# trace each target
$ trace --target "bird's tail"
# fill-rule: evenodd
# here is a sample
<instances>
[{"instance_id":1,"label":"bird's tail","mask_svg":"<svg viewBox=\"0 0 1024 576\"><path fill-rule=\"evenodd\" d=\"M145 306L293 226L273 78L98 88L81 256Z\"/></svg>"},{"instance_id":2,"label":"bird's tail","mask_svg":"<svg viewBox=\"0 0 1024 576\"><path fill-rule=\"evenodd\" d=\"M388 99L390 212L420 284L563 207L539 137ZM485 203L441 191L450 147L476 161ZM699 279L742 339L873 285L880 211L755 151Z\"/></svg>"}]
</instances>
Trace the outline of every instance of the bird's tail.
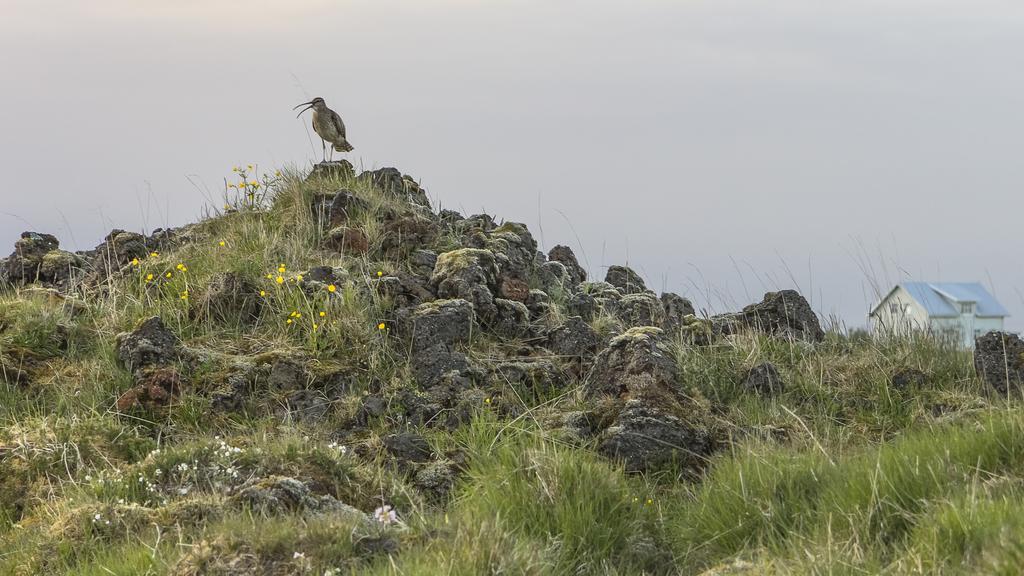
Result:
<instances>
[{"instance_id":1,"label":"bird's tail","mask_svg":"<svg viewBox=\"0 0 1024 576\"><path fill-rule=\"evenodd\" d=\"M347 140L342 140L342 141L334 144L334 150L338 152L348 152L353 150L355 148L350 144L349 144Z\"/></svg>"}]
</instances>

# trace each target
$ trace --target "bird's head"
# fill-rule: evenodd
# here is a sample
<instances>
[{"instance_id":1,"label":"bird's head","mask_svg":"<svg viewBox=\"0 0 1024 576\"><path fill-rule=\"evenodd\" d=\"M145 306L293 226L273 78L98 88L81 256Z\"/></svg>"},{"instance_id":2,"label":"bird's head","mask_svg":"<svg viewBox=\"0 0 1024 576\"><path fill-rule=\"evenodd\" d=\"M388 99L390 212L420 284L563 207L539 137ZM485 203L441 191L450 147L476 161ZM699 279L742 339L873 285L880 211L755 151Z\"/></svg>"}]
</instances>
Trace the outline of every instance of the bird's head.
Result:
<instances>
[{"instance_id":1,"label":"bird's head","mask_svg":"<svg viewBox=\"0 0 1024 576\"><path fill-rule=\"evenodd\" d=\"M293 110L304 106L306 107L299 111L297 117L307 110L312 108L317 110L321 110L325 107L325 103L324 99L320 97L317 97L308 102L302 103L294 107Z\"/></svg>"}]
</instances>

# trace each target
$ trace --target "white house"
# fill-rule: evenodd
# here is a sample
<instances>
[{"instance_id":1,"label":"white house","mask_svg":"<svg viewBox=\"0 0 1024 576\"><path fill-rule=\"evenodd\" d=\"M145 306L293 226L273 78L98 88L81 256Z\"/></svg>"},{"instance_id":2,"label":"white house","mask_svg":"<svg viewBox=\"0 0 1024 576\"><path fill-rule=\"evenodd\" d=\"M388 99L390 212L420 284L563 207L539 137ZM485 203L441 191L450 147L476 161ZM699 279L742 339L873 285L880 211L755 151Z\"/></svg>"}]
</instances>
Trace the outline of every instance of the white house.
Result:
<instances>
[{"instance_id":1,"label":"white house","mask_svg":"<svg viewBox=\"0 0 1024 576\"><path fill-rule=\"evenodd\" d=\"M946 283L906 282L896 286L872 309L869 315L873 332L877 334L906 334L912 331L923 330L955 339L967 348L973 348L975 337L993 330L1002 330L1005 318L1010 314L980 283Z\"/></svg>"}]
</instances>

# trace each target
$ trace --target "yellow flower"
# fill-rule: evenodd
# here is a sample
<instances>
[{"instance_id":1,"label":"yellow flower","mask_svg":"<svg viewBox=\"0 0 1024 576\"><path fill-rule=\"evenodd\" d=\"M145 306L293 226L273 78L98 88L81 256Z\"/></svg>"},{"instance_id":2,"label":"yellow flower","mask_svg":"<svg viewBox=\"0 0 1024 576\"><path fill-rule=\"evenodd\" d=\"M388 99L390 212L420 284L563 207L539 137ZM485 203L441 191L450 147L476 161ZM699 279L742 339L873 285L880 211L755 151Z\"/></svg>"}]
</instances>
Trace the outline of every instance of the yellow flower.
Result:
<instances>
[{"instance_id":1,"label":"yellow flower","mask_svg":"<svg viewBox=\"0 0 1024 576\"><path fill-rule=\"evenodd\" d=\"M289 318L289 319L286 320L286 324L292 324L293 320Z\"/></svg>"},{"instance_id":2,"label":"yellow flower","mask_svg":"<svg viewBox=\"0 0 1024 576\"><path fill-rule=\"evenodd\" d=\"M131 262L131 263L133 266L137 266L139 265L139 261L138 258L133 258Z\"/></svg>"},{"instance_id":3,"label":"yellow flower","mask_svg":"<svg viewBox=\"0 0 1024 576\"><path fill-rule=\"evenodd\" d=\"M220 247L224 247L226 246L226 242L222 240L218 243Z\"/></svg>"},{"instance_id":4,"label":"yellow flower","mask_svg":"<svg viewBox=\"0 0 1024 576\"><path fill-rule=\"evenodd\" d=\"M234 172L239 172L240 170L241 169L237 166L236 166L232 168L233 173Z\"/></svg>"},{"instance_id":5,"label":"yellow flower","mask_svg":"<svg viewBox=\"0 0 1024 576\"><path fill-rule=\"evenodd\" d=\"M224 208L225 211L230 210L230 205L226 204L225 203Z\"/></svg>"},{"instance_id":6,"label":"yellow flower","mask_svg":"<svg viewBox=\"0 0 1024 576\"><path fill-rule=\"evenodd\" d=\"M277 276L275 280L277 284L281 285L282 284L284 283L284 278L281 276Z\"/></svg>"},{"instance_id":7,"label":"yellow flower","mask_svg":"<svg viewBox=\"0 0 1024 576\"><path fill-rule=\"evenodd\" d=\"M386 328L386 324L382 322L378 324L378 329L381 330L385 330Z\"/></svg>"},{"instance_id":8,"label":"yellow flower","mask_svg":"<svg viewBox=\"0 0 1024 576\"><path fill-rule=\"evenodd\" d=\"M184 291L183 291L181 295L181 299L186 300L188 299L188 291L186 290Z\"/></svg>"},{"instance_id":9,"label":"yellow flower","mask_svg":"<svg viewBox=\"0 0 1024 576\"><path fill-rule=\"evenodd\" d=\"M150 257L153 258L157 258L159 255L159 253L155 251L150 253Z\"/></svg>"},{"instance_id":10,"label":"yellow flower","mask_svg":"<svg viewBox=\"0 0 1024 576\"><path fill-rule=\"evenodd\" d=\"M336 286L333 284L332 284L328 286L327 289L330 293L334 293L336 290Z\"/></svg>"},{"instance_id":11,"label":"yellow flower","mask_svg":"<svg viewBox=\"0 0 1024 576\"><path fill-rule=\"evenodd\" d=\"M486 404L490 404L491 402L491 398L487 397L484 401Z\"/></svg>"},{"instance_id":12,"label":"yellow flower","mask_svg":"<svg viewBox=\"0 0 1024 576\"><path fill-rule=\"evenodd\" d=\"M146 277L146 281L149 282L153 280L154 279L154 275L152 273L148 273Z\"/></svg>"},{"instance_id":13,"label":"yellow flower","mask_svg":"<svg viewBox=\"0 0 1024 576\"><path fill-rule=\"evenodd\" d=\"M167 272L165 275L166 278L170 278L172 277L172 273L171 272Z\"/></svg>"},{"instance_id":14,"label":"yellow flower","mask_svg":"<svg viewBox=\"0 0 1024 576\"><path fill-rule=\"evenodd\" d=\"M274 278L273 274L267 274L265 278L273 280Z\"/></svg>"},{"instance_id":15,"label":"yellow flower","mask_svg":"<svg viewBox=\"0 0 1024 576\"><path fill-rule=\"evenodd\" d=\"M316 323L312 323L314 324L312 326L314 331L318 329L319 327L320 326Z\"/></svg>"},{"instance_id":16,"label":"yellow flower","mask_svg":"<svg viewBox=\"0 0 1024 576\"><path fill-rule=\"evenodd\" d=\"M180 263L176 266L177 270L178 270L182 272L187 272L187 267L182 263Z\"/></svg>"},{"instance_id":17,"label":"yellow flower","mask_svg":"<svg viewBox=\"0 0 1024 576\"><path fill-rule=\"evenodd\" d=\"M284 264L279 264L278 271L278 272L282 274L286 272L286 268Z\"/></svg>"},{"instance_id":18,"label":"yellow flower","mask_svg":"<svg viewBox=\"0 0 1024 576\"><path fill-rule=\"evenodd\" d=\"M228 186L230 188L234 188L237 186L233 183L229 183Z\"/></svg>"},{"instance_id":19,"label":"yellow flower","mask_svg":"<svg viewBox=\"0 0 1024 576\"><path fill-rule=\"evenodd\" d=\"M303 276L304 275L301 274L297 275L297 280L301 282L302 280L303 282Z\"/></svg>"},{"instance_id":20,"label":"yellow flower","mask_svg":"<svg viewBox=\"0 0 1024 576\"><path fill-rule=\"evenodd\" d=\"M646 500L646 504L649 505L653 504L653 499L649 498Z\"/></svg>"},{"instance_id":21,"label":"yellow flower","mask_svg":"<svg viewBox=\"0 0 1024 576\"><path fill-rule=\"evenodd\" d=\"M322 311L318 313L320 317L324 317L326 316L326 312Z\"/></svg>"},{"instance_id":22,"label":"yellow flower","mask_svg":"<svg viewBox=\"0 0 1024 576\"><path fill-rule=\"evenodd\" d=\"M259 183L257 181L253 180L249 182L249 185L253 187L258 187L259 185Z\"/></svg>"},{"instance_id":23,"label":"yellow flower","mask_svg":"<svg viewBox=\"0 0 1024 576\"><path fill-rule=\"evenodd\" d=\"M378 270L377 272L377 276L380 277L384 276L383 275L383 271Z\"/></svg>"},{"instance_id":24,"label":"yellow flower","mask_svg":"<svg viewBox=\"0 0 1024 576\"><path fill-rule=\"evenodd\" d=\"M265 297L266 296L266 292L263 290L261 290L259 294L261 297Z\"/></svg>"}]
</instances>

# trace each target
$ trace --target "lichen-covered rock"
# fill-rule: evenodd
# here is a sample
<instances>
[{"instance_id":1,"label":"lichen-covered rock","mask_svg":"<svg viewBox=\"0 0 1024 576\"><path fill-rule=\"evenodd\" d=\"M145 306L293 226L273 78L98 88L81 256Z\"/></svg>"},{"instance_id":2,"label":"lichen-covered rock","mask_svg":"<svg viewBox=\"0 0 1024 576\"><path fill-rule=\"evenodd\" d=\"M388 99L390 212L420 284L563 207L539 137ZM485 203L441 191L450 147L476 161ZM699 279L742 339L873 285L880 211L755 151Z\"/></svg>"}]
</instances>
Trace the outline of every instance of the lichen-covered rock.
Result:
<instances>
[{"instance_id":1,"label":"lichen-covered rock","mask_svg":"<svg viewBox=\"0 0 1024 576\"><path fill-rule=\"evenodd\" d=\"M749 391L765 395L772 395L782 393L786 387L779 371L773 363L769 362L763 362L751 368L745 373L741 379L742 386Z\"/></svg>"},{"instance_id":2,"label":"lichen-covered rock","mask_svg":"<svg viewBox=\"0 0 1024 576\"><path fill-rule=\"evenodd\" d=\"M151 244L143 234L115 229L106 236L102 244L96 247L92 259L93 274L96 280L102 280L127 265L134 260L143 260L151 254Z\"/></svg>"},{"instance_id":3,"label":"lichen-covered rock","mask_svg":"<svg viewBox=\"0 0 1024 576\"><path fill-rule=\"evenodd\" d=\"M508 222L492 230L488 237L487 246L495 256L501 276L527 280L532 274L535 263L535 256L537 252L537 243L525 225L520 223Z\"/></svg>"},{"instance_id":4,"label":"lichen-covered rock","mask_svg":"<svg viewBox=\"0 0 1024 576\"><path fill-rule=\"evenodd\" d=\"M388 298L395 308L406 308L434 300L434 294L428 289L428 279L404 272L398 272L393 276L385 276L372 280L372 284L378 295Z\"/></svg>"},{"instance_id":5,"label":"lichen-covered rock","mask_svg":"<svg viewBox=\"0 0 1024 576\"><path fill-rule=\"evenodd\" d=\"M711 449L711 442L706 430L693 426L674 415L638 400L629 400L614 423L602 433L598 451L610 458L623 461L627 472L643 472L660 468L675 463L683 469L690 470L702 468Z\"/></svg>"},{"instance_id":6,"label":"lichen-covered rock","mask_svg":"<svg viewBox=\"0 0 1024 576\"><path fill-rule=\"evenodd\" d=\"M421 350L414 351L410 359L410 365L415 381L421 388L430 389L442 384L456 381L460 382L464 381L471 382L478 378L478 372L465 355L455 349L450 345L439 343Z\"/></svg>"},{"instance_id":7,"label":"lichen-covered rock","mask_svg":"<svg viewBox=\"0 0 1024 576\"><path fill-rule=\"evenodd\" d=\"M735 330L735 326L742 326L779 337L818 343L824 339L824 333L818 319L806 299L794 290L784 290L776 292L768 292L762 302L745 307L740 313L715 316L712 321L718 332L728 334Z\"/></svg>"},{"instance_id":8,"label":"lichen-covered rock","mask_svg":"<svg viewBox=\"0 0 1024 576\"><path fill-rule=\"evenodd\" d=\"M616 265L611 265L607 271L605 281L613 286L623 294L631 294L643 292L647 290L645 283L639 275L629 267Z\"/></svg>"},{"instance_id":9,"label":"lichen-covered rock","mask_svg":"<svg viewBox=\"0 0 1024 576\"><path fill-rule=\"evenodd\" d=\"M610 302L608 306L613 314L625 327L652 326L660 327L665 322L665 312L661 301L651 292L640 292L623 295L619 300Z\"/></svg>"},{"instance_id":10,"label":"lichen-covered rock","mask_svg":"<svg viewBox=\"0 0 1024 576\"><path fill-rule=\"evenodd\" d=\"M540 320L550 313L551 309L551 298L545 291L533 289L529 291L525 304L529 312L531 320Z\"/></svg>"},{"instance_id":11,"label":"lichen-covered rock","mask_svg":"<svg viewBox=\"0 0 1024 576\"><path fill-rule=\"evenodd\" d=\"M131 371L138 371L144 367L167 365L178 359L181 353L181 344L177 335L167 328L159 316L154 316L140 322L132 332L117 335L118 352L119 358L124 366Z\"/></svg>"},{"instance_id":12,"label":"lichen-covered rock","mask_svg":"<svg viewBox=\"0 0 1024 576\"><path fill-rule=\"evenodd\" d=\"M369 203L358 196L350 190L343 189L337 191L331 199L327 211L325 220L330 228L335 228L344 225L357 215L365 212L370 209Z\"/></svg>"},{"instance_id":13,"label":"lichen-covered rock","mask_svg":"<svg viewBox=\"0 0 1024 576\"><path fill-rule=\"evenodd\" d=\"M434 251L422 249L416 249L411 252L408 259L409 264L413 272L418 275L429 278L433 272L439 255Z\"/></svg>"},{"instance_id":14,"label":"lichen-covered rock","mask_svg":"<svg viewBox=\"0 0 1024 576\"><path fill-rule=\"evenodd\" d=\"M240 324L247 324L258 320L264 301L259 295L259 288L253 281L235 272L222 272L214 275L203 292L191 301L191 314L194 319L200 320L211 319L217 322Z\"/></svg>"},{"instance_id":15,"label":"lichen-covered rock","mask_svg":"<svg viewBox=\"0 0 1024 576\"><path fill-rule=\"evenodd\" d=\"M493 253L487 250L471 248L464 248L439 254L431 279L431 284L439 298L461 298L472 304L479 315L487 318L495 313L494 296L497 291L499 273L496 260Z\"/></svg>"},{"instance_id":16,"label":"lichen-covered rock","mask_svg":"<svg viewBox=\"0 0 1024 576\"><path fill-rule=\"evenodd\" d=\"M525 360L499 362L491 368L491 380L500 386L507 385L512 385L524 390L546 391L559 390L565 387L567 383L566 375L554 364L547 360Z\"/></svg>"},{"instance_id":17,"label":"lichen-covered rock","mask_svg":"<svg viewBox=\"0 0 1024 576\"><path fill-rule=\"evenodd\" d=\"M553 353L570 358L586 358L595 354L601 342L599 335L588 323L578 316L571 316L566 319L563 324L549 333L546 345Z\"/></svg>"},{"instance_id":18,"label":"lichen-covered rock","mask_svg":"<svg viewBox=\"0 0 1024 576\"><path fill-rule=\"evenodd\" d=\"M457 476L454 465L450 462L444 461L438 461L425 464L416 474L413 480L414 486L422 492L431 502L438 503L444 502L448 497L454 486Z\"/></svg>"},{"instance_id":19,"label":"lichen-covered rock","mask_svg":"<svg viewBox=\"0 0 1024 576\"><path fill-rule=\"evenodd\" d=\"M410 342L413 354L426 350L439 344L449 346L467 343L471 337L475 319L474 309L468 301L461 299L452 299L448 300L438 300L399 310L396 315L396 334Z\"/></svg>"},{"instance_id":20,"label":"lichen-covered rock","mask_svg":"<svg viewBox=\"0 0 1024 576\"><path fill-rule=\"evenodd\" d=\"M1004 332L993 331L975 338L974 361L975 369L978 376L1000 394L1006 396L1019 396L1024 389L1024 341L1017 335Z\"/></svg>"},{"instance_id":21,"label":"lichen-covered rock","mask_svg":"<svg viewBox=\"0 0 1024 576\"><path fill-rule=\"evenodd\" d=\"M31 232L23 232L15 244L14 251L5 261L5 276L8 282L15 285L24 285L40 280L40 271L45 257L51 252L59 249L59 242L54 235Z\"/></svg>"},{"instance_id":22,"label":"lichen-covered rock","mask_svg":"<svg viewBox=\"0 0 1024 576\"><path fill-rule=\"evenodd\" d=\"M678 367L666 342L661 329L652 327L641 327L628 330L623 334L611 340L608 347L599 354L587 379L586 390L590 395L608 395L616 397L622 397L651 388L675 389L678 372Z\"/></svg>"},{"instance_id":23,"label":"lichen-covered rock","mask_svg":"<svg viewBox=\"0 0 1024 576\"><path fill-rule=\"evenodd\" d=\"M495 308L495 314L485 322L488 331L501 338L514 339L526 335L530 330L530 324L529 311L523 303L499 298L494 300Z\"/></svg>"},{"instance_id":24,"label":"lichen-covered rock","mask_svg":"<svg viewBox=\"0 0 1024 576\"><path fill-rule=\"evenodd\" d=\"M306 388L313 379L302 362L296 359L283 357L273 362L270 367L266 382L269 389L276 391L292 391Z\"/></svg>"},{"instance_id":25,"label":"lichen-covered rock","mask_svg":"<svg viewBox=\"0 0 1024 576\"><path fill-rule=\"evenodd\" d=\"M542 263L537 269L537 278L543 290L549 293L556 293L569 289L576 285L571 283L569 274L566 268L562 263L555 261L550 261Z\"/></svg>"},{"instance_id":26,"label":"lichen-covered rock","mask_svg":"<svg viewBox=\"0 0 1024 576\"><path fill-rule=\"evenodd\" d=\"M666 292L661 295L660 299L665 313L665 318L662 327L668 332L673 334L679 331L685 324L685 317L695 315L695 310L691 302L687 299L674 293Z\"/></svg>"},{"instance_id":27,"label":"lichen-covered rock","mask_svg":"<svg viewBox=\"0 0 1024 576\"><path fill-rule=\"evenodd\" d=\"M432 245L441 230L435 220L422 216L406 215L387 219L382 224L383 232L381 242L381 252L389 258L400 259L415 248Z\"/></svg>"},{"instance_id":28,"label":"lichen-covered rock","mask_svg":"<svg viewBox=\"0 0 1024 576\"><path fill-rule=\"evenodd\" d=\"M348 179L352 177L354 173L354 166L347 160L339 160L337 161L324 161L315 165L306 179L308 181L316 179Z\"/></svg>"},{"instance_id":29,"label":"lichen-covered rock","mask_svg":"<svg viewBox=\"0 0 1024 576\"><path fill-rule=\"evenodd\" d=\"M303 482L294 478L281 476L272 476L268 478L259 478L250 480L238 487L230 500L234 504L264 515L278 515L291 513L340 515L350 517L362 524L370 524L371 520L366 514L353 507L339 501L330 495L316 494Z\"/></svg>"},{"instance_id":30,"label":"lichen-covered rock","mask_svg":"<svg viewBox=\"0 0 1024 576\"><path fill-rule=\"evenodd\" d=\"M523 280L515 277L503 276L499 282L499 286L498 297L519 302L525 302L529 296L530 292L529 285Z\"/></svg>"},{"instance_id":31,"label":"lichen-covered rock","mask_svg":"<svg viewBox=\"0 0 1024 576\"><path fill-rule=\"evenodd\" d=\"M600 308L599 304L595 297L585 292L578 292L571 295L567 300L565 305L567 314L580 317L584 320L588 322L594 319Z\"/></svg>"},{"instance_id":32,"label":"lichen-covered rock","mask_svg":"<svg viewBox=\"0 0 1024 576\"><path fill-rule=\"evenodd\" d=\"M578 285L587 279L586 271L580 265L575 255L570 247L562 245L557 245L548 252L548 260L551 262L557 262L563 265L567 273L567 279L570 284L570 288Z\"/></svg>"},{"instance_id":33,"label":"lichen-covered rock","mask_svg":"<svg viewBox=\"0 0 1024 576\"><path fill-rule=\"evenodd\" d=\"M76 254L60 250L54 250L44 256L40 265L39 278L42 282L62 287L66 286L70 281L81 273L86 265L85 260Z\"/></svg>"}]
</instances>

